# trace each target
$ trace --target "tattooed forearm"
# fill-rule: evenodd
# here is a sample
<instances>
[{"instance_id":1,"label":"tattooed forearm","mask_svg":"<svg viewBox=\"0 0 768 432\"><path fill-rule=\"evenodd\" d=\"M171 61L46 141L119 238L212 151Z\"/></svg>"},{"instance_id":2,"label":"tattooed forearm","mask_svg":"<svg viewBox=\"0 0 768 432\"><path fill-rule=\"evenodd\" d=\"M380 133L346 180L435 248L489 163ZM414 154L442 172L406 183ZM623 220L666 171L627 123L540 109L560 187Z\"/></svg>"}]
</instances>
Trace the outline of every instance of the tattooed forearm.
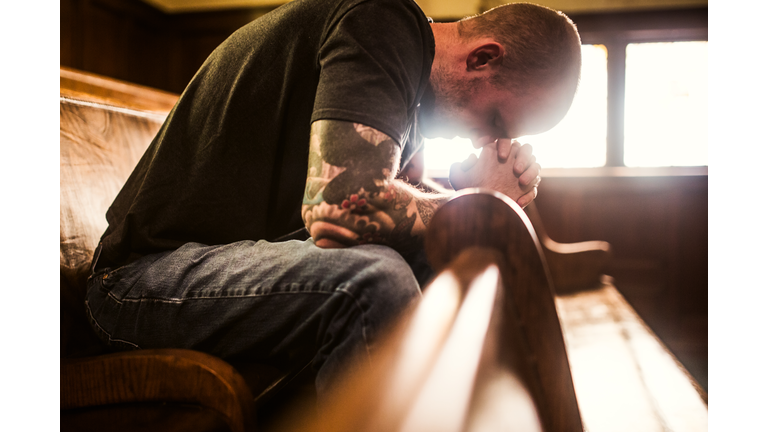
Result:
<instances>
[{"instance_id":1,"label":"tattooed forearm","mask_svg":"<svg viewBox=\"0 0 768 432\"><path fill-rule=\"evenodd\" d=\"M419 215L425 226L429 224L434 214L438 207L441 203L437 201L429 200L417 200L416 203Z\"/></svg>"},{"instance_id":2,"label":"tattooed forearm","mask_svg":"<svg viewBox=\"0 0 768 432\"><path fill-rule=\"evenodd\" d=\"M423 193L394 178L399 164L400 148L391 138L375 129L362 125L339 121L319 121L312 124L308 173L302 212L305 224L319 246L334 247L368 243L386 244L403 251L418 247L426 227L436 209L449 196Z\"/></svg>"}]
</instances>

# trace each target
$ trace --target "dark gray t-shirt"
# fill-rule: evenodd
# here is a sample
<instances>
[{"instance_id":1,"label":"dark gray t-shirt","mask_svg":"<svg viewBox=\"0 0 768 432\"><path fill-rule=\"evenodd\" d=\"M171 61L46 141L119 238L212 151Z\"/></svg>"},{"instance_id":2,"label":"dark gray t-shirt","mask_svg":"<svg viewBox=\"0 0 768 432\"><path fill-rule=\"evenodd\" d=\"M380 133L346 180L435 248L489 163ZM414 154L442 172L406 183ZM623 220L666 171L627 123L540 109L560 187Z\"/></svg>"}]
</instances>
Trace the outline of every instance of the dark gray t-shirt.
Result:
<instances>
[{"instance_id":1,"label":"dark gray t-shirt","mask_svg":"<svg viewBox=\"0 0 768 432\"><path fill-rule=\"evenodd\" d=\"M185 243L224 244L242 240L272 240L302 227L300 209L305 185L311 122L324 118L364 123L387 134L403 146L403 164L420 144L414 121L419 102L428 83L434 52L434 39L427 19L412 0L295 0L257 19L234 33L211 54L182 94L178 102L107 213L109 226L103 237L102 262L109 266L121 265L142 255L177 248Z\"/></svg>"}]
</instances>

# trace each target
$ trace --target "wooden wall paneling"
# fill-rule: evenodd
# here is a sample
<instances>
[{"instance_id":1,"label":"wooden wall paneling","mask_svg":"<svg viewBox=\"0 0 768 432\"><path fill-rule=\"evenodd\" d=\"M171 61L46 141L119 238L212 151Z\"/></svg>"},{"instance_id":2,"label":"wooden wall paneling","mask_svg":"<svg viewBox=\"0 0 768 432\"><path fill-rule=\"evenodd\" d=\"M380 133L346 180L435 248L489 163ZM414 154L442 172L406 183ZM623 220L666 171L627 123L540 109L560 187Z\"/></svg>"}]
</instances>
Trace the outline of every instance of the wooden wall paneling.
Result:
<instances>
[{"instance_id":1,"label":"wooden wall paneling","mask_svg":"<svg viewBox=\"0 0 768 432\"><path fill-rule=\"evenodd\" d=\"M60 60L61 66L66 66L157 88L166 88L167 78L165 68L157 66L157 62L161 57L161 53L168 50L165 39L162 14L139 0L62 0Z\"/></svg>"},{"instance_id":2,"label":"wooden wall paneling","mask_svg":"<svg viewBox=\"0 0 768 432\"><path fill-rule=\"evenodd\" d=\"M685 221L681 226L680 234L681 238L681 260L683 292L689 299L681 305L686 311L690 310L694 311L707 310L707 298L698 298L690 296L698 287L707 285L708 281L707 273L708 265L708 197L706 183L688 190L682 197L680 202L681 216Z\"/></svg>"},{"instance_id":3,"label":"wooden wall paneling","mask_svg":"<svg viewBox=\"0 0 768 432\"><path fill-rule=\"evenodd\" d=\"M668 326L673 329L679 329L683 313L681 309L684 280L681 257L683 248L681 236L681 232L682 226L685 222L682 216L681 202L685 191L678 188L671 190L668 194L669 210L668 215L669 235L667 239L668 243L667 247L668 253L668 276L664 307L666 314Z\"/></svg>"},{"instance_id":4,"label":"wooden wall paneling","mask_svg":"<svg viewBox=\"0 0 768 432\"><path fill-rule=\"evenodd\" d=\"M172 50L167 29L154 26L143 21L137 21L130 29L130 57L128 67L128 73L132 76L142 76L143 84L152 87L165 89L169 87L171 80L168 53Z\"/></svg>"},{"instance_id":5,"label":"wooden wall paneling","mask_svg":"<svg viewBox=\"0 0 768 432\"><path fill-rule=\"evenodd\" d=\"M547 179L542 184L540 195L537 200L547 230L553 229L551 235L554 240L568 243L591 240L607 240L612 246L613 256L607 273L614 277L617 285L632 304L648 320L657 322L666 314L656 307L658 298L664 291L666 281L659 275L664 275L666 270L666 241L667 235L664 202L657 191L650 190L641 192L627 193L628 185L616 185L613 180L610 184L601 185L593 179L577 179L559 180L558 184L553 184L554 179Z\"/></svg>"},{"instance_id":6,"label":"wooden wall paneling","mask_svg":"<svg viewBox=\"0 0 768 432\"><path fill-rule=\"evenodd\" d=\"M191 79L213 50L238 29L273 9L269 7L262 7L221 11L186 13L168 16L170 39L175 56L173 64L169 65L172 71L173 81L169 84L171 91L181 93Z\"/></svg>"},{"instance_id":7,"label":"wooden wall paneling","mask_svg":"<svg viewBox=\"0 0 768 432\"><path fill-rule=\"evenodd\" d=\"M60 0L60 64L69 66L75 68L82 69L82 51L80 48L82 45L82 34L80 30L82 27L82 23L79 4L80 2L76 0Z\"/></svg>"},{"instance_id":8,"label":"wooden wall paneling","mask_svg":"<svg viewBox=\"0 0 768 432\"><path fill-rule=\"evenodd\" d=\"M600 177L544 178L536 203L551 239L561 242L600 240L608 241L612 245L613 257L607 273L614 277L616 286L650 326L689 369L706 389L707 357L707 176L663 176L659 177Z\"/></svg>"},{"instance_id":9,"label":"wooden wall paneling","mask_svg":"<svg viewBox=\"0 0 768 432\"><path fill-rule=\"evenodd\" d=\"M182 32L189 33L211 32L228 34L274 9L273 7L252 7L254 8L233 9L221 11L200 12L182 13L168 16L175 28Z\"/></svg>"},{"instance_id":10,"label":"wooden wall paneling","mask_svg":"<svg viewBox=\"0 0 768 432\"><path fill-rule=\"evenodd\" d=\"M707 211L708 203L706 183L691 184L679 192L675 207L678 212L676 252L673 256L677 265L671 268L670 281L673 286L675 307L674 322L665 336L676 355L700 381L703 386L707 389L707 380L708 366L707 362L708 312L708 235L707 230L708 224Z\"/></svg>"},{"instance_id":11,"label":"wooden wall paneling","mask_svg":"<svg viewBox=\"0 0 768 432\"><path fill-rule=\"evenodd\" d=\"M172 15L166 14L138 0L61 0L61 22L60 65L177 93L181 93L204 61L217 46L239 28L273 9L272 7L261 7L223 11L187 13Z\"/></svg>"},{"instance_id":12,"label":"wooden wall paneling","mask_svg":"<svg viewBox=\"0 0 768 432\"><path fill-rule=\"evenodd\" d=\"M124 41L124 22L126 18L119 15L95 2L83 2L83 15L85 22L83 29L83 69L119 79L126 80L133 78L127 72L126 67L127 47Z\"/></svg>"}]
</instances>

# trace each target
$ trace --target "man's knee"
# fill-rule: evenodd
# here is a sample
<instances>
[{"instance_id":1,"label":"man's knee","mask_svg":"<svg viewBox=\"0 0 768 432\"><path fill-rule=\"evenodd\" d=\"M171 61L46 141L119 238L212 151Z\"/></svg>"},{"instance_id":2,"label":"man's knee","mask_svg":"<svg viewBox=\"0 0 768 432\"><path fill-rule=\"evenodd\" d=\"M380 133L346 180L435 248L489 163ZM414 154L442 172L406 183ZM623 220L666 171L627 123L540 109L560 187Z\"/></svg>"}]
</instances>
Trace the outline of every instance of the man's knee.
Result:
<instances>
[{"instance_id":1,"label":"man's knee","mask_svg":"<svg viewBox=\"0 0 768 432\"><path fill-rule=\"evenodd\" d=\"M358 256L356 262L359 267L347 286L344 290L349 292L360 303L359 305L370 319L384 324L399 316L413 302L422 296L418 283L410 267L400 254L388 247L375 245L366 245L350 249Z\"/></svg>"}]
</instances>

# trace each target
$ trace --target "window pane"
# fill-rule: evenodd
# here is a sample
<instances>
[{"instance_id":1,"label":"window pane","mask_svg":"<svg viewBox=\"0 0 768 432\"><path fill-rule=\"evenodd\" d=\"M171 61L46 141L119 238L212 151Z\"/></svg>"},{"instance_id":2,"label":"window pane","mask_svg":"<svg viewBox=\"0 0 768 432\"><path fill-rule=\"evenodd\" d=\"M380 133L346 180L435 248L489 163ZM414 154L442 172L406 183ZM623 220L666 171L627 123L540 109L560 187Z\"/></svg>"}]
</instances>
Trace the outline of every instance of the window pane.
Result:
<instances>
[{"instance_id":1,"label":"window pane","mask_svg":"<svg viewBox=\"0 0 768 432\"><path fill-rule=\"evenodd\" d=\"M605 165L606 149L607 86L607 51L603 45L582 45L582 67L580 84L572 106L563 121L550 131L536 136L527 136L518 138L519 142L532 144L538 162L544 167L593 167ZM474 150L470 140L456 137L452 140L440 139L425 139L425 167L427 175L433 177L446 177L451 163L463 161L470 153L479 154L480 150Z\"/></svg>"},{"instance_id":2,"label":"window pane","mask_svg":"<svg viewBox=\"0 0 768 432\"><path fill-rule=\"evenodd\" d=\"M625 127L624 163L628 166L697 166L708 165L707 148L707 42L671 42L667 43L652 43L628 44L626 54Z\"/></svg>"}]
</instances>

